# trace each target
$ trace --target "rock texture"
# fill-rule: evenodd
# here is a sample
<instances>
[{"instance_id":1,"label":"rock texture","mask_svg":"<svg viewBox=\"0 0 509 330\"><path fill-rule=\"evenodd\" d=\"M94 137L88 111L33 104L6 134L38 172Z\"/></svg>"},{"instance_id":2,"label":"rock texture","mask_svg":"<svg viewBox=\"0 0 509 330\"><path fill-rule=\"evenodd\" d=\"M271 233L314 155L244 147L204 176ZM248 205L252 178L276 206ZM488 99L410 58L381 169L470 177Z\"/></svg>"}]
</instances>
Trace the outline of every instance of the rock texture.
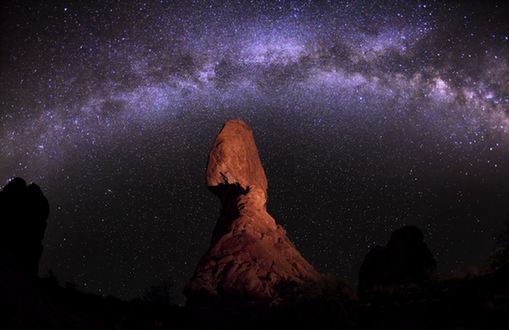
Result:
<instances>
[{"instance_id":1,"label":"rock texture","mask_svg":"<svg viewBox=\"0 0 509 330\"><path fill-rule=\"evenodd\" d=\"M207 184L213 193L220 198L222 205L221 213L213 233L210 247L199 263L193 277L187 285L184 291L189 303L214 300L230 301L248 301L277 303L281 301L286 293L296 291L304 284L321 281L322 277L303 257L289 240L284 229L280 227L266 210L267 192L267 180L260 160L251 129L243 122L239 120L226 121L214 143L209 155L206 177Z\"/></svg>"},{"instance_id":2,"label":"rock texture","mask_svg":"<svg viewBox=\"0 0 509 330\"><path fill-rule=\"evenodd\" d=\"M428 247L424 241L424 237L420 229L414 226L405 226L393 232L389 241L387 247L376 246L369 251L364 260L359 272L359 290L361 294L378 287L407 284L420 285L424 284L429 278L430 273L436 269L436 262Z\"/></svg>"}]
</instances>

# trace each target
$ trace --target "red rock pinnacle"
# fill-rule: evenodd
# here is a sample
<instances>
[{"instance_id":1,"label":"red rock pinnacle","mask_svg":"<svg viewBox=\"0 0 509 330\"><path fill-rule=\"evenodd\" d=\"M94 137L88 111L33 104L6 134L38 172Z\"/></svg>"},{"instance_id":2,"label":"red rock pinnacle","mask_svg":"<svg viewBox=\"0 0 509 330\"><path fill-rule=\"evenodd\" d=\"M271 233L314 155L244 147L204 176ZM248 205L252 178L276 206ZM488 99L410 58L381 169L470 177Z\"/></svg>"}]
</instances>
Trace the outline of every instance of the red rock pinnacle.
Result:
<instances>
[{"instance_id":1,"label":"red rock pinnacle","mask_svg":"<svg viewBox=\"0 0 509 330\"><path fill-rule=\"evenodd\" d=\"M283 288L297 290L299 286L309 281L318 282L323 278L303 257L289 240L284 229L276 224L274 219L266 212L267 188L267 180L258 153L251 129L241 120L230 120L225 123L210 152L206 174L207 185L222 201L222 210L214 231L210 248L199 262L193 277L187 285L184 291L190 302L203 300L220 299L226 300L232 297L249 301L277 303L284 299Z\"/></svg>"}]
</instances>

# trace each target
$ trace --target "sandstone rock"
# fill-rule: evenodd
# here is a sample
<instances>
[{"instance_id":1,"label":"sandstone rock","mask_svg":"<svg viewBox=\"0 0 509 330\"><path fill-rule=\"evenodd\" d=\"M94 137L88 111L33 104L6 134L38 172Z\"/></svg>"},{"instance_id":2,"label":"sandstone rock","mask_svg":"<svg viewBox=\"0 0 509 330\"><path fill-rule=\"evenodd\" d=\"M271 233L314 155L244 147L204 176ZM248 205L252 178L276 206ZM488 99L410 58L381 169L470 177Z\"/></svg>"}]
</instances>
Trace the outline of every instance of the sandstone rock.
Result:
<instances>
[{"instance_id":1,"label":"sandstone rock","mask_svg":"<svg viewBox=\"0 0 509 330\"><path fill-rule=\"evenodd\" d=\"M278 225L266 210L267 192L267 180L260 160L251 129L241 120L232 120L226 122L216 139L209 155L206 177L207 185L221 200L222 210L213 233L211 244L207 253L201 259L192 278L187 285L184 291L189 303L214 300L235 300L276 303L284 299L285 292L298 290L299 286L311 282L320 282L323 278L302 256L288 238L284 229Z\"/></svg>"}]
</instances>

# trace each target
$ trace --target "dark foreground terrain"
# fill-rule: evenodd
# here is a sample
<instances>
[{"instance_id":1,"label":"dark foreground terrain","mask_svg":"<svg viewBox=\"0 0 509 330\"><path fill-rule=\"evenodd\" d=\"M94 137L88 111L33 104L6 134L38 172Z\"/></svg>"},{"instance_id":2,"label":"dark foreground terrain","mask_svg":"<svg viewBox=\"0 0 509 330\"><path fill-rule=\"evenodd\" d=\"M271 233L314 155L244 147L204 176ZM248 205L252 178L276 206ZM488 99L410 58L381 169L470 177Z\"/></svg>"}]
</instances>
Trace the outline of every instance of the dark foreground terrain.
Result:
<instances>
[{"instance_id":1,"label":"dark foreground terrain","mask_svg":"<svg viewBox=\"0 0 509 330\"><path fill-rule=\"evenodd\" d=\"M413 287L385 287L368 299L346 298L339 292L313 299L296 298L294 302L274 308L260 306L222 305L195 307L179 307L171 304L161 295L156 294L150 299L127 301L83 293L71 288L61 288L53 278L40 278L32 284L16 288L16 298L9 301L2 301L2 328L101 329L290 329L477 329L509 329L509 267L505 266L497 270L474 276L436 281L424 290ZM6 289L3 281L2 290Z\"/></svg>"}]
</instances>

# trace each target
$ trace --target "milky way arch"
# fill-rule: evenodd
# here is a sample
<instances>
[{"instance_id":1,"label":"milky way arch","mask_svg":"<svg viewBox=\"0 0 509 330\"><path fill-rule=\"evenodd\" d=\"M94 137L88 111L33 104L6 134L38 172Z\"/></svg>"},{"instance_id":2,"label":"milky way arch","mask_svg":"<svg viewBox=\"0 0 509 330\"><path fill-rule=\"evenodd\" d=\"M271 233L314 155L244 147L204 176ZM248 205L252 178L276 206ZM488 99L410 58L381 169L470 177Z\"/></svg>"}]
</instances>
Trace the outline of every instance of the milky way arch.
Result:
<instances>
[{"instance_id":1,"label":"milky way arch","mask_svg":"<svg viewBox=\"0 0 509 330\"><path fill-rule=\"evenodd\" d=\"M52 254L45 263L85 286L120 294L131 294L155 278L171 276L181 283L190 272L211 226L204 220L186 227L187 217L207 218L215 203L200 194L200 172L211 140L224 119L239 117L253 125L270 173L275 177L274 206L289 223L303 211L290 192L301 184L313 195L308 212L312 215L313 203L321 203L336 192L323 193L323 185L333 185L356 196L391 185L380 178L393 176L403 186L437 176L451 188L466 175L479 185L491 180L500 183L507 179L509 124L509 32L504 18L508 10L501 5L484 6L402 1L387 6L369 1L313 4L305 2L229 2L221 3L189 2L119 3L107 1L100 4L40 4L35 6L6 3L2 11L0 170L2 181L19 174L46 186L53 208L46 244ZM449 233L456 220L445 221L441 230L434 214L422 215L423 210L411 211L411 204L373 231L377 210L342 213L335 209L294 228L296 239L320 266L350 278L363 250L393 228L414 218L436 238L437 250L446 255L456 248L439 230ZM156 240L168 254L161 256L143 241L128 249L133 239L150 237L151 230L171 236L175 245ZM107 260L120 260L122 283L115 283L99 275L100 264ZM480 217L469 210L465 233L485 232L484 242L493 242L492 222L481 229L476 227ZM422 195L432 196L423 204L431 209L436 195L431 186L418 186L408 199L417 202ZM344 246L336 246L324 236L323 227L332 227L346 237ZM196 238L196 252L190 256L181 253L178 246L184 236ZM163 181L166 185L146 188L146 181L170 175L180 178ZM465 255L450 253L448 265L463 264ZM296 178L287 171L319 177L315 183ZM109 242L103 259L91 261L89 257ZM171 201L194 200L196 204L179 207L165 205ZM398 184L387 196L406 194ZM341 261L333 260L333 249L342 250ZM84 211L86 205L102 205L95 211ZM328 243L311 246L316 237ZM143 271L131 259L142 259ZM178 259L176 266L168 266L173 258ZM101 243L89 238L97 234Z\"/></svg>"}]
</instances>

